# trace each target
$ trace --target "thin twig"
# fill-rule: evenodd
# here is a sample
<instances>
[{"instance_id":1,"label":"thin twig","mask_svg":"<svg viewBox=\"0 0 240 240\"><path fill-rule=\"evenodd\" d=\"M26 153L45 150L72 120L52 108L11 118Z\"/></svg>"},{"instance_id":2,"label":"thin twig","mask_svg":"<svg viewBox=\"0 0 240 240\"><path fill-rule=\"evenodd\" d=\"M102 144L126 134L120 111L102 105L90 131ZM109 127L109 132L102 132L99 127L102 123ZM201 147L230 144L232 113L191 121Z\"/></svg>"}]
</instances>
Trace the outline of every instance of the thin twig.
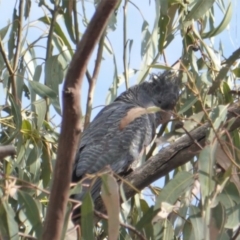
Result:
<instances>
[{"instance_id":1,"label":"thin twig","mask_svg":"<svg viewBox=\"0 0 240 240\"><path fill-rule=\"evenodd\" d=\"M87 99L86 112L85 116L84 129L88 126L90 122L92 109L94 93L95 88L98 74L99 74L102 59L103 47L104 47L105 31L104 31L99 42L99 45L97 54L97 58L96 60L92 78L90 79L89 84L88 95Z\"/></svg>"},{"instance_id":2,"label":"thin twig","mask_svg":"<svg viewBox=\"0 0 240 240\"><path fill-rule=\"evenodd\" d=\"M203 147L197 142L196 138L195 140L183 125L182 128L189 137L191 140L192 138L192 140L202 151Z\"/></svg>"},{"instance_id":3,"label":"thin twig","mask_svg":"<svg viewBox=\"0 0 240 240\"><path fill-rule=\"evenodd\" d=\"M146 156L146 160L148 160L152 155L154 151L157 146L156 140L152 145ZM158 133L157 134L156 138L157 138L161 137L165 130L167 126L168 122L163 124L162 124L160 128Z\"/></svg>"},{"instance_id":4,"label":"thin twig","mask_svg":"<svg viewBox=\"0 0 240 240\"><path fill-rule=\"evenodd\" d=\"M125 228L126 228L134 233L138 236L138 239L144 240L148 240L140 233L142 232L140 232L134 227L125 223L120 222L120 225ZM94 210L94 214L98 217L102 219L108 220L108 216L96 210Z\"/></svg>"},{"instance_id":5,"label":"thin twig","mask_svg":"<svg viewBox=\"0 0 240 240\"><path fill-rule=\"evenodd\" d=\"M77 9L77 1L75 1L77 0L73 1L73 12L74 26L76 41L76 43L77 45L80 39L79 34L79 26L78 22Z\"/></svg>"},{"instance_id":6,"label":"thin twig","mask_svg":"<svg viewBox=\"0 0 240 240\"><path fill-rule=\"evenodd\" d=\"M52 14L52 18L50 24L50 28L48 34L47 43L47 47L45 61L47 61L51 55L52 53L52 47L53 35L56 22L58 14L59 9L59 5L60 1L55 1L54 8L54 10L49 12L53 13ZM49 98L45 97L47 108L45 118L46 121L50 120L49 119ZM45 75L44 84L47 85L48 81L49 80L45 77L48 75Z\"/></svg>"},{"instance_id":7,"label":"thin twig","mask_svg":"<svg viewBox=\"0 0 240 240\"><path fill-rule=\"evenodd\" d=\"M123 62L124 68L125 84L127 90L129 87L128 81L128 77L127 60L127 8L128 0L125 0L125 2L123 8L123 49L124 47L123 52Z\"/></svg>"}]
</instances>

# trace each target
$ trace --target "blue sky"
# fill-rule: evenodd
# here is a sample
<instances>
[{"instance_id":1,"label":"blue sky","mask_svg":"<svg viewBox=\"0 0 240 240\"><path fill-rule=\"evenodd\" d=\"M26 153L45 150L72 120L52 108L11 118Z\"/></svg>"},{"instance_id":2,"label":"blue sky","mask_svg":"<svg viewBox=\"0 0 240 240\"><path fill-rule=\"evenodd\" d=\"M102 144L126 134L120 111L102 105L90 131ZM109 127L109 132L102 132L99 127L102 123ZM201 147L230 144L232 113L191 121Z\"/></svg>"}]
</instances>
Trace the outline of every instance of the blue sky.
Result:
<instances>
[{"instance_id":1,"label":"blue sky","mask_svg":"<svg viewBox=\"0 0 240 240\"><path fill-rule=\"evenodd\" d=\"M143 18L137 9L130 3L128 5L127 28L127 39L132 39L133 43L130 58L131 59L130 68L140 70L141 61L142 61L140 54L141 44L141 29L143 21ZM105 105L106 95L112 81L114 68L112 57L107 51L104 51L102 64L97 83L94 99L94 106ZM240 28L238 23L239 17L236 11L240 6L239 0L233 1L234 9L232 20L228 30L222 34L214 39L214 45L218 46L220 39L223 43L225 56L228 57L235 49L239 47L239 32ZM116 58L119 75L123 73L123 9L121 5L118 10L116 30L108 34L109 38L113 47ZM145 19L149 24L150 31L152 28L155 17L155 5L154 1L147 1L149 0L139 1L135 0L134 3L137 4ZM182 49L181 38L178 33L172 43L166 50L166 55L168 64L172 64L180 57ZM15 1L2 0L0 3L0 15L1 17L0 28L4 27L11 19L13 7L15 5ZM32 22L31 27L27 34L27 38L29 42L34 40L46 29L45 26L38 22ZM36 2L32 1L32 8L30 16L30 22L36 20L43 14L43 11L38 7ZM94 10L92 2L86 0L85 5L87 19L90 20ZM85 78L82 93L82 104L83 112L85 112L85 108L88 84ZM95 60L95 50L88 67L91 74L92 72ZM35 48L37 56L45 57L45 53L41 47ZM220 22L222 18L220 11L216 11L216 23ZM131 78L130 84L133 85L136 81L136 76ZM99 111L99 107L92 111L94 116ZM120 92L125 90L125 85L123 84L119 89ZM83 29L83 25L80 20L80 32ZM0 103L2 104L4 98L0 97ZM163 63L163 59L160 58L158 62ZM1 89L0 96L4 96ZM9 38L5 37L4 42ZM57 116L57 121L61 120ZM41 44L44 45L44 39ZM229 1L225 1L226 5Z\"/></svg>"}]
</instances>

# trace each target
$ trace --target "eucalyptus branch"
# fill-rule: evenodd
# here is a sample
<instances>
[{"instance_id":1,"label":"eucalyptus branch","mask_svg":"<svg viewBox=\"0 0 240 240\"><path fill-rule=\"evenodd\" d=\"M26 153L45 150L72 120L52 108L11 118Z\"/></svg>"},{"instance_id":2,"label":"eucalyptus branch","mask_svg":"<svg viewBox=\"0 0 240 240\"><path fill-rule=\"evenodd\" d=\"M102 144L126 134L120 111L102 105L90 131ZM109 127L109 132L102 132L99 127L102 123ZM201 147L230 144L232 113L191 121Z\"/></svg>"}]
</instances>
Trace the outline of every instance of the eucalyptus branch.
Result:
<instances>
[{"instance_id":1,"label":"eucalyptus branch","mask_svg":"<svg viewBox=\"0 0 240 240\"><path fill-rule=\"evenodd\" d=\"M91 117L92 107L93 103L94 93L95 88L98 74L99 74L102 58L103 49L106 30L103 33L99 42L99 45L97 54L97 58L95 63L95 67L93 73L93 75L89 82L88 96L87 99L86 112L85 116L84 129L89 125Z\"/></svg>"},{"instance_id":2,"label":"eucalyptus branch","mask_svg":"<svg viewBox=\"0 0 240 240\"><path fill-rule=\"evenodd\" d=\"M79 142L80 128L80 120L82 116L80 111L81 101L81 89L83 80L89 60L95 46L99 40L110 16L113 12L119 1L117 0L102 0L98 6L95 13L77 47L77 49L70 64L63 87L63 108L61 129L57 154L57 158L53 177L53 181L47 213L43 231L42 239L46 240L61 239L61 235L66 209L67 202L69 198L69 188L72 170L72 166L75 156L77 146Z\"/></svg>"}]
</instances>

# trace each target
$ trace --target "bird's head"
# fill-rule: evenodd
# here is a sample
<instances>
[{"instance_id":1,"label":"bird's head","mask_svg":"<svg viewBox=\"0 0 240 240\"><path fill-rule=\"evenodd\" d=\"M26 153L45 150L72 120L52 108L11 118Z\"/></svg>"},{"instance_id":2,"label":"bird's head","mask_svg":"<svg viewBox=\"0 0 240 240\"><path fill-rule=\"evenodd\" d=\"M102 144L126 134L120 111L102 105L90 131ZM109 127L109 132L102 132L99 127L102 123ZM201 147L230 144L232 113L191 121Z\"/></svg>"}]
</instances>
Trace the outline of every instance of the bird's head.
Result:
<instances>
[{"instance_id":1,"label":"bird's head","mask_svg":"<svg viewBox=\"0 0 240 240\"><path fill-rule=\"evenodd\" d=\"M175 72L169 71L167 71L160 75L152 75L151 79L149 83L149 88L148 90L149 94L152 94L151 98L152 98L153 103L158 107L159 107L164 110L173 110L178 100L179 96L179 79Z\"/></svg>"}]
</instances>

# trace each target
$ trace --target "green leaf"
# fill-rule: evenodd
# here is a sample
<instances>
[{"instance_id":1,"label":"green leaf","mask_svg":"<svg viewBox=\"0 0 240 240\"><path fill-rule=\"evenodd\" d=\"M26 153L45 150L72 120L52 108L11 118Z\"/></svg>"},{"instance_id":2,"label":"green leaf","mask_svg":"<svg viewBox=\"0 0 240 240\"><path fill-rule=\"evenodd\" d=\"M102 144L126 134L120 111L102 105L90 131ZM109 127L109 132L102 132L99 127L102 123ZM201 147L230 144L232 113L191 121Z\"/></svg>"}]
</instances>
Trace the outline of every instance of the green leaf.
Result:
<instances>
[{"instance_id":1,"label":"green leaf","mask_svg":"<svg viewBox=\"0 0 240 240\"><path fill-rule=\"evenodd\" d=\"M170 204L175 204L175 203L179 197L185 193L193 184L194 181L193 176L192 174L188 172L182 171L183 172L178 172L175 177L168 182L166 186L162 189L161 193L157 196L156 200L155 209L159 209L161 207L161 203L164 202L166 202Z\"/></svg>"},{"instance_id":2,"label":"green leaf","mask_svg":"<svg viewBox=\"0 0 240 240\"><path fill-rule=\"evenodd\" d=\"M214 28L210 31L206 33L201 34L202 38L210 38L219 34L224 30L226 30L226 28L230 22L232 17L232 3L230 2L224 17L220 24L219 23L218 27Z\"/></svg>"},{"instance_id":3,"label":"green leaf","mask_svg":"<svg viewBox=\"0 0 240 240\"><path fill-rule=\"evenodd\" d=\"M44 99L40 99L32 103L36 106L35 107L37 115L37 124L36 124L39 131L41 129L43 122L44 121L47 109L47 105L45 100Z\"/></svg>"},{"instance_id":4,"label":"green leaf","mask_svg":"<svg viewBox=\"0 0 240 240\"><path fill-rule=\"evenodd\" d=\"M184 121L184 127L188 132L192 130L200 123L201 123L202 119L204 115L204 112L202 111L200 112L192 115L189 120ZM179 132L184 133L186 132L182 129L177 129L176 132Z\"/></svg>"},{"instance_id":5,"label":"green leaf","mask_svg":"<svg viewBox=\"0 0 240 240\"><path fill-rule=\"evenodd\" d=\"M82 240L86 240L95 239L94 236L93 229L94 231L94 215L93 210L94 212L94 207L90 192L88 191L85 195L82 203L81 210L81 224L82 236Z\"/></svg>"},{"instance_id":6,"label":"green leaf","mask_svg":"<svg viewBox=\"0 0 240 240\"><path fill-rule=\"evenodd\" d=\"M210 117L213 123L215 130L218 130L222 123L226 121L228 110L228 105L220 105L216 107L215 107L212 112L211 111ZM215 133L212 128L211 130L208 138L211 142L215 137Z\"/></svg>"},{"instance_id":7,"label":"green leaf","mask_svg":"<svg viewBox=\"0 0 240 240\"><path fill-rule=\"evenodd\" d=\"M215 188L215 183L212 178L213 178L213 167L215 163L215 158L216 144L212 145L209 145L205 146L203 150L200 152L198 164L199 164L199 179L201 187L202 204L204 205L205 201L206 198L209 197Z\"/></svg>"},{"instance_id":8,"label":"green leaf","mask_svg":"<svg viewBox=\"0 0 240 240\"><path fill-rule=\"evenodd\" d=\"M158 45L158 49L160 53L161 54L162 54L164 47L165 39L166 41L167 28L170 18L166 14L161 11L160 17L159 18L159 22L158 24L160 37L159 38Z\"/></svg>"},{"instance_id":9,"label":"green leaf","mask_svg":"<svg viewBox=\"0 0 240 240\"><path fill-rule=\"evenodd\" d=\"M19 104L18 106L10 93L9 95L9 99L11 106L11 114L13 115L14 123L14 130L10 132L10 135L3 139L2 143L3 145L6 144L10 143L16 136L19 132L21 128L22 122L21 110Z\"/></svg>"},{"instance_id":10,"label":"green leaf","mask_svg":"<svg viewBox=\"0 0 240 240\"><path fill-rule=\"evenodd\" d=\"M70 12L69 8L68 8L63 15L65 24L67 30L69 35L68 35L71 39L74 44L76 44L76 40L73 29L74 23L73 25L72 18L72 12ZM73 4L75 4L74 2Z\"/></svg>"},{"instance_id":11,"label":"green leaf","mask_svg":"<svg viewBox=\"0 0 240 240\"><path fill-rule=\"evenodd\" d=\"M31 224L32 228L32 232L33 230L35 232L38 239L42 238L41 237L42 231L42 224L40 215L39 210L35 201L32 196L31 196L27 193L20 190L18 192L18 199L21 206L21 208L23 208L28 219Z\"/></svg>"},{"instance_id":12,"label":"green leaf","mask_svg":"<svg viewBox=\"0 0 240 240\"><path fill-rule=\"evenodd\" d=\"M109 93L107 94L106 103L106 104L110 104L117 96L117 91L119 84L118 73L116 60L115 55L113 52L113 57L114 71L114 75L112 84L110 88L109 89Z\"/></svg>"},{"instance_id":13,"label":"green leaf","mask_svg":"<svg viewBox=\"0 0 240 240\"><path fill-rule=\"evenodd\" d=\"M7 201L2 198L0 200L0 229L1 237L4 239L18 240L19 239L18 234L18 225L14 218L15 218L15 213L8 203Z\"/></svg>"},{"instance_id":14,"label":"green leaf","mask_svg":"<svg viewBox=\"0 0 240 240\"><path fill-rule=\"evenodd\" d=\"M227 82L225 81L223 81L222 84L222 89L225 99L225 103L232 103L233 101L233 100L232 96L230 92L231 90Z\"/></svg>"},{"instance_id":15,"label":"green leaf","mask_svg":"<svg viewBox=\"0 0 240 240\"><path fill-rule=\"evenodd\" d=\"M215 1L216 0L198 0L197 2L190 11L187 16L185 21L189 21L193 19L196 20L203 16L213 5Z\"/></svg>"},{"instance_id":16,"label":"green leaf","mask_svg":"<svg viewBox=\"0 0 240 240\"><path fill-rule=\"evenodd\" d=\"M44 144L42 150L42 174L43 186L46 187L47 187L50 181L52 174L52 161L49 150L48 149L46 146L46 144Z\"/></svg>"},{"instance_id":17,"label":"green leaf","mask_svg":"<svg viewBox=\"0 0 240 240\"><path fill-rule=\"evenodd\" d=\"M33 77L33 81L39 82L40 80L41 75L42 71L42 65L37 65L35 69ZM36 99L36 95L35 91L31 88L30 87L31 97L31 102L34 102Z\"/></svg>"},{"instance_id":18,"label":"green leaf","mask_svg":"<svg viewBox=\"0 0 240 240\"><path fill-rule=\"evenodd\" d=\"M240 78L240 67L235 68L233 69L233 73L234 73L236 77Z\"/></svg>"},{"instance_id":19,"label":"green leaf","mask_svg":"<svg viewBox=\"0 0 240 240\"><path fill-rule=\"evenodd\" d=\"M170 67L160 64L152 64L154 65L149 65L149 67L156 69L168 70L172 70L172 67Z\"/></svg>"},{"instance_id":20,"label":"green leaf","mask_svg":"<svg viewBox=\"0 0 240 240\"><path fill-rule=\"evenodd\" d=\"M70 215L71 217L72 209L72 204L68 203L66 208L66 212L65 213L63 226L61 236L61 240L69 239L69 238L73 236L72 235L74 232L75 234L75 239L77 239L76 232L75 230L73 233L72 233L72 229L70 229L70 231L69 235L70 235L68 239L68 233L67 231L69 226L69 222L71 222ZM73 225L72 228L74 228L74 226L72 222L71 224Z\"/></svg>"},{"instance_id":21,"label":"green leaf","mask_svg":"<svg viewBox=\"0 0 240 240\"><path fill-rule=\"evenodd\" d=\"M240 211L239 207L240 201L240 196L237 188L234 183L229 182L223 190L217 197L217 201L218 199L224 207L226 211L227 221L225 225L225 228L229 228L231 229L238 225L239 224L240 218Z\"/></svg>"},{"instance_id":22,"label":"green leaf","mask_svg":"<svg viewBox=\"0 0 240 240\"><path fill-rule=\"evenodd\" d=\"M6 25L8 26L3 27L0 31L0 40L2 41L6 35L10 26L12 25L10 24Z\"/></svg>"},{"instance_id":23,"label":"green leaf","mask_svg":"<svg viewBox=\"0 0 240 240\"><path fill-rule=\"evenodd\" d=\"M194 206L190 206L189 208L190 212L190 221L192 225L194 234L194 240L201 240L205 239L205 234L203 226L203 222L199 208L198 208Z\"/></svg>"},{"instance_id":24,"label":"green leaf","mask_svg":"<svg viewBox=\"0 0 240 240\"><path fill-rule=\"evenodd\" d=\"M101 196L103 200L105 206L107 210L108 218L108 235L109 239L117 239L119 234L119 228L120 224L119 219L120 208L119 197L118 185L115 178L112 175L108 174L105 174L101 175L102 182L101 191Z\"/></svg>"},{"instance_id":25,"label":"green leaf","mask_svg":"<svg viewBox=\"0 0 240 240\"><path fill-rule=\"evenodd\" d=\"M143 57L145 54L148 48L150 37L151 39L151 35L149 31L149 26L148 22L144 20L142 26L142 34L141 49L141 56Z\"/></svg>"},{"instance_id":26,"label":"green leaf","mask_svg":"<svg viewBox=\"0 0 240 240\"><path fill-rule=\"evenodd\" d=\"M165 240L174 239L174 231L173 227L171 223L168 219L165 219L163 225L163 229L162 238L160 239Z\"/></svg>"},{"instance_id":27,"label":"green leaf","mask_svg":"<svg viewBox=\"0 0 240 240\"><path fill-rule=\"evenodd\" d=\"M182 231L183 235L183 240L190 240L194 239L194 234L192 225L189 220L189 217L186 222L185 220L185 223L183 229L183 233Z\"/></svg>"},{"instance_id":28,"label":"green leaf","mask_svg":"<svg viewBox=\"0 0 240 240\"><path fill-rule=\"evenodd\" d=\"M74 187L70 189L69 194L69 196L76 194L80 194L78 193L82 192L82 183L80 182L78 182Z\"/></svg>"},{"instance_id":29,"label":"green leaf","mask_svg":"<svg viewBox=\"0 0 240 240\"><path fill-rule=\"evenodd\" d=\"M45 71L46 85L51 88L54 92L58 93L58 87L60 83L61 85L63 78L63 69L58 59L59 55L55 55L48 58L45 65Z\"/></svg>"},{"instance_id":30,"label":"green leaf","mask_svg":"<svg viewBox=\"0 0 240 240\"><path fill-rule=\"evenodd\" d=\"M46 97L53 98L53 99L57 97L57 95L52 89L45 85L38 82L33 81L29 81L29 84L31 87L35 92L36 93L40 96L44 98Z\"/></svg>"},{"instance_id":31,"label":"green leaf","mask_svg":"<svg viewBox=\"0 0 240 240\"><path fill-rule=\"evenodd\" d=\"M57 113L61 116L62 115L60 103L59 98L59 96L58 96L54 99L50 99L50 101L54 108Z\"/></svg>"},{"instance_id":32,"label":"green leaf","mask_svg":"<svg viewBox=\"0 0 240 240\"><path fill-rule=\"evenodd\" d=\"M192 108L192 107L197 101L198 100L197 97L193 96L190 97L186 100L184 104L179 111L178 114L182 114L184 113L191 108Z\"/></svg>"},{"instance_id":33,"label":"green leaf","mask_svg":"<svg viewBox=\"0 0 240 240\"><path fill-rule=\"evenodd\" d=\"M217 206L214 208L212 208L211 217L211 226L213 223L213 226L217 228L218 232L223 232L225 223L226 223L227 218L226 215L225 208L221 203L220 201Z\"/></svg>"},{"instance_id":34,"label":"green leaf","mask_svg":"<svg viewBox=\"0 0 240 240\"><path fill-rule=\"evenodd\" d=\"M24 13L25 21L29 16L29 15L31 7L31 0L26 0L25 5Z\"/></svg>"},{"instance_id":35,"label":"green leaf","mask_svg":"<svg viewBox=\"0 0 240 240\"><path fill-rule=\"evenodd\" d=\"M72 56L73 54L73 50L69 42L66 37L66 35L63 31L60 25L56 22L55 22L54 26L55 34L57 34L62 40L67 47L71 54ZM38 19L40 21L48 25L52 22L52 19L48 17L42 17ZM60 21L60 18L58 18L58 21Z\"/></svg>"},{"instance_id":36,"label":"green leaf","mask_svg":"<svg viewBox=\"0 0 240 240\"><path fill-rule=\"evenodd\" d=\"M14 55L14 51L13 51L15 47L15 41L17 36L18 24L19 20L18 20L19 18L17 14L17 10L18 9L14 8L12 16L12 22L11 27L12 27L10 32L8 44L8 59L12 59Z\"/></svg>"}]
</instances>

